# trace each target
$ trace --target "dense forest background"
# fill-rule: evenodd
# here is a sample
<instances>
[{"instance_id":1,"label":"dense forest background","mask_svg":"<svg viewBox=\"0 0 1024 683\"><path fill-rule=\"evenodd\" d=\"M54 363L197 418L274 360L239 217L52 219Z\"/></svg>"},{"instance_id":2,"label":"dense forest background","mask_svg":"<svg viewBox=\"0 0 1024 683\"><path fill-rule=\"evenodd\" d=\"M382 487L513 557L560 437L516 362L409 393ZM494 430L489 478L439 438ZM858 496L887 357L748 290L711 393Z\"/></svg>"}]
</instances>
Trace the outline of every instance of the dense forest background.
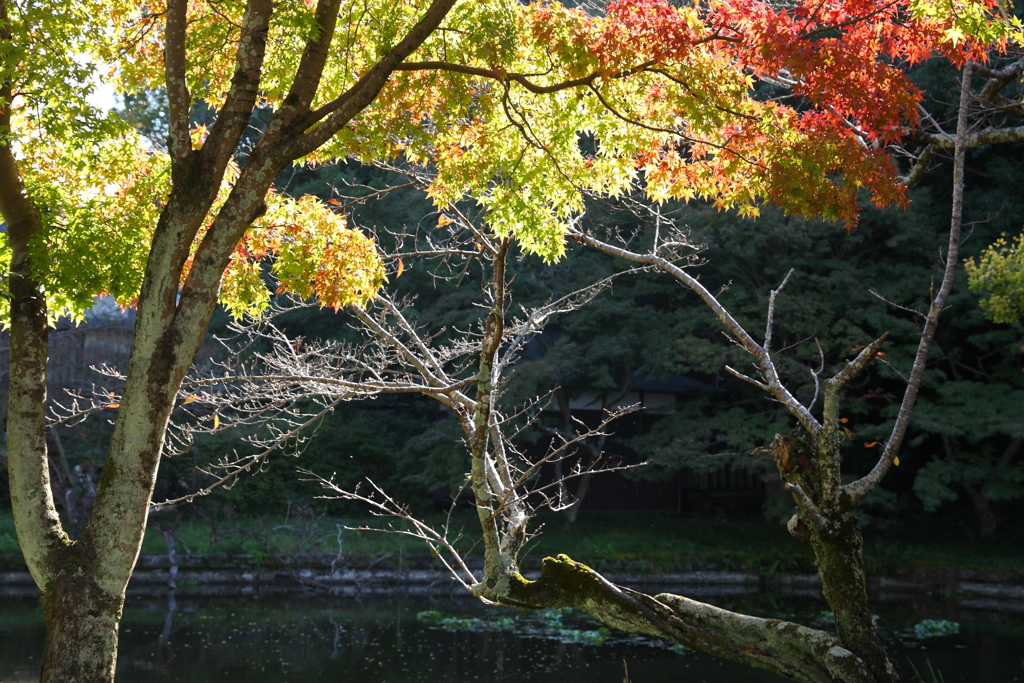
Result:
<instances>
[{"instance_id":1,"label":"dense forest background","mask_svg":"<svg viewBox=\"0 0 1024 683\"><path fill-rule=\"evenodd\" d=\"M778 488L770 459L751 454L791 428L786 412L758 389L722 371L724 364L741 369L749 362L697 298L661 274L626 274L582 309L553 319L522 356L502 400L510 407L546 395L537 425L520 434L526 452L566 419L561 409L591 401L576 417L592 420L602 407L648 391L674 395L674 406L637 412L617 422L603 447L616 462L649 464L596 479L582 509L607 509L631 489L635 507L788 518L793 504ZM775 336L784 378L795 395L808 399L815 390L810 370L824 364L826 375L854 355L854 350L888 331L884 360L848 390L843 475L862 476L876 459L877 441L886 437L902 394L900 371L909 368L917 344L918 320L912 309L925 310L948 229L951 181L948 161L942 158L913 190L907 211L866 209L857 228L787 217L769 208L753 221L697 202L662 205L661 216L687 229L698 251L694 272L748 330L762 329L769 296L792 268L793 274L777 302ZM938 335L901 462L866 507L868 520L879 526L918 523L936 511L971 520L969 533L992 537L1024 504L1024 326L988 322L961 270ZM348 402L321 422L306 442L289 444L258 473L195 504L207 514L250 516L281 513L294 506L347 514L360 512L339 502L314 500L317 488L295 475L296 464L351 487L367 477L417 509L447 506L469 467L456 420L426 397L382 396L374 400ZM385 253L396 249L400 233L416 235L435 229L438 215L426 197L412 187L377 193L406 182L394 172L354 164L294 168L280 175L278 188L295 196L314 194L341 207L355 224L375 234ZM1002 235L1019 235L1024 218L1024 144L971 149L967 177L963 255L969 261ZM444 271L424 257L392 261L390 291L414 298L415 321L452 335L478 324L482 311L474 305L481 273ZM625 263L571 243L565 258L551 265L524 255L515 260L512 287L518 305L538 305L626 268ZM228 431L199 438L187 452L163 462L155 500L183 495L204 486L207 478L197 468L229 452L246 448L238 432ZM101 416L76 427L57 429L70 468L98 471L109 423ZM585 219L595 228L639 241L650 240L657 220L639 218L619 201L592 205ZM353 334L347 313L307 309L282 319L288 333L306 339L345 339ZM939 111L956 84L952 72L925 65L915 75ZM159 140L162 115L139 98L125 102L125 112ZM224 332L229 317L221 311L211 324L208 356L226 353L212 338ZM0 506L9 506L6 477L1 477ZM705 495L709 481L720 481L718 497Z\"/></svg>"}]
</instances>

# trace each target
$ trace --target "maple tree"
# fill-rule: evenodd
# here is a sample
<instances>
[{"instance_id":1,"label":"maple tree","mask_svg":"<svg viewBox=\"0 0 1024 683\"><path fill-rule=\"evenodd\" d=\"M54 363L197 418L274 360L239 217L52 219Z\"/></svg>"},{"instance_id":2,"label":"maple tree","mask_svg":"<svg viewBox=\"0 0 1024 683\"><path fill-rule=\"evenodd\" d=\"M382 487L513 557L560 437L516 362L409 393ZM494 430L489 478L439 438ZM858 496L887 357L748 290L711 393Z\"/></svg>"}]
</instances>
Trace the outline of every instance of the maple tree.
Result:
<instances>
[{"instance_id":1,"label":"maple tree","mask_svg":"<svg viewBox=\"0 0 1024 683\"><path fill-rule=\"evenodd\" d=\"M488 230L550 260L561 255L569 218L582 210L586 193L626 193L640 177L650 199L701 197L754 216L760 201L776 202L788 211L856 222L858 193L866 190L878 205L904 203L895 165L882 148L917 122L917 92L900 66L941 51L956 63L983 58L988 45L1014 36L1020 25L992 19L995 2L815 0L778 6L767 2L723 2L675 8L663 0L620 0L604 10L503 2L364 3L176 0L140 4L96 1L0 4L0 127L0 210L8 226L2 250L10 271L4 312L9 317L12 362L7 444L13 511L26 562L41 591L48 628L42 681L101 681L113 678L118 626L125 589L140 547L169 417L217 302L237 313L258 311L267 301L260 264L267 260L281 290L319 298L326 306L359 305L369 299L386 275L372 243L325 204L310 198L292 200L273 191L275 176L296 161L319 163L341 158L384 159L397 155L438 169L429 194L442 207L471 195L486 209ZM80 316L98 293L139 309L127 375L90 522L80 541L69 541L54 507L45 463L47 323L58 315ZM146 146L122 120L90 103L88 94L98 80L129 93L165 88L168 120L166 148ZM199 104L214 112L213 124L193 127L190 115ZM270 119L254 142L248 127L257 113ZM888 676L872 664L874 680Z\"/></svg>"},{"instance_id":2,"label":"maple tree","mask_svg":"<svg viewBox=\"0 0 1024 683\"><path fill-rule=\"evenodd\" d=\"M1004 236L998 239L989 247L977 261L972 260L967 263L971 289L986 294L982 302L982 306L986 313L994 322L1011 323L1024 319L1024 233L1011 242Z\"/></svg>"}]
</instances>

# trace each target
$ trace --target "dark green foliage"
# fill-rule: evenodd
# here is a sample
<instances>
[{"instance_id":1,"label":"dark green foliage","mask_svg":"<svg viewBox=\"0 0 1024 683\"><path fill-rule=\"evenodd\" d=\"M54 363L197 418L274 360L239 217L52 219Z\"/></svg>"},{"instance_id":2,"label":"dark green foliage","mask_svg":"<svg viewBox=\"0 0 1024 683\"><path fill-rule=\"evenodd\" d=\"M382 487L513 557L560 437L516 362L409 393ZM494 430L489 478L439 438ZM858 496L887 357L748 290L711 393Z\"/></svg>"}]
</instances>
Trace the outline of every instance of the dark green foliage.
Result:
<instances>
[{"instance_id":1,"label":"dark green foliage","mask_svg":"<svg viewBox=\"0 0 1024 683\"><path fill-rule=\"evenodd\" d=\"M9 479L5 470L0 473L0 510L6 511L10 509L10 498ZM13 527L10 530L11 537L9 538L14 539L14 532Z\"/></svg>"},{"instance_id":2,"label":"dark green foliage","mask_svg":"<svg viewBox=\"0 0 1024 683\"><path fill-rule=\"evenodd\" d=\"M446 432L448 422L430 401L416 397L392 399L342 404L309 434L306 442L298 445L288 444L271 456L260 471L244 478L229 491L218 492L209 503L228 507L238 515L256 517L268 514L281 514L292 504L337 514L363 514L362 508L333 501L311 500L322 492L317 484L302 481L297 471L300 467L335 480L342 488L352 489L368 477L398 499L421 511L431 509L435 497L442 501L450 500L451 491L458 487L468 466L452 455L459 452L458 442L449 438L443 445L435 438L431 449L421 447L433 434ZM170 459L162 470L160 491L170 495L181 495L206 484L208 479L196 473L195 467L211 462L233 449L242 450L238 434L228 432L200 440L187 455Z\"/></svg>"},{"instance_id":3,"label":"dark green foliage","mask_svg":"<svg viewBox=\"0 0 1024 683\"><path fill-rule=\"evenodd\" d=\"M675 208L675 219L689 227L692 241L701 246L700 279L757 338L763 335L768 296L791 268L795 271L776 304L774 355L788 385L805 402L815 390L810 370L821 362L816 341L821 344L826 377L855 355L853 349L889 332L883 362L849 388L843 411L850 433L843 444L844 470L851 476L864 473L873 463L879 448L866 445L885 438L902 393L902 381L916 350L918 332L916 315L882 301L871 292L910 309L925 310L948 223L948 179L939 171L915 192L908 212L867 210L859 227L849 232L833 224L788 218L770 209L756 222L697 205ZM774 474L771 460L749 454L791 428L787 415L760 390L723 372L724 364L748 373L749 359L722 334L720 324L704 306L667 277L644 273L623 276L582 310L553 319L521 360L503 400L510 407L561 386L570 400L590 391L609 401L629 384L682 376L692 380L689 391L680 395L674 414L642 416L638 427L621 426L605 446L614 455L651 460L652 466L629 473L644 478L668 477L683 468L713 469L726 465ZM884 487L906 495L919 469L943 461L942 436L950 438L957 460L972 459L980 466L1013 437L1020 381L1019 332L985 321L961 274L942 322L903 461ZM967 198L968 221L989 220L975 224L964 245L964 256L973 256L1021 212L1014 188L1020 174L1006 158L981 149L973 153ZM624 265L600 254L572 247L564 260L550 267L527 257L514 264L513 297L524 307L545 302L620 270ZM473 273L455 281L429 278L429 263L413 261L397 284L417 297L415 318L425 326L467 329L480 319ZM424 469L405 459L407 484L443 481L443 472L455 473L460 434L443 422L416 436L405 452L437 453ZM425 210L409 189L390 200L373 200L354 209L366 224L426 227L432 220L414 221L415 212ZM362 182L377 189L400 182L382 172L336 167L319 172L297 172L293 187L328 192L324 176ZM606 204L593 208L590 220L647 243L652 239L653 226ZM893 498L882 491L874 512L883 524L895 514ZM337 333L342 324L309 321L313 335ZM987 487L999 499L1017 489L993 483ZM959 473L946 479L946 498L956 493ZM556 424L556 411L544 419ZM1014 474L1001 477L1012 485Z\"/></svg>"},{"instance_id":4,"label":"dark green foliage","mask_svg":"<svg viewBox=\"0 0 1024 683\"><path fill-rule=\"evenodd\" d=\"M792 267L795 271L776 301L774 355L787 383L799 398L808 402L815 389L809 369L820 365L816 340L822 345L825 377L855 355L852 349L888 332L884 362L849 388L843 410L851 434L842 445L847 476L865 473L879 450L865 445L885 438L903 390L899 372L908 370L919 335L914 314L882 302L871 291L905 307L925 310L948 220L948 180L941 170L927 177L929 184L916 190L908 212L866 211L860 226L849 233L836 225L788 218L768 208L757 222L697 205L662 209L689 229L703 264L696 267L702 281L755 337L763 335L768 296ZM788 416L760 390L723 372L724 364L752 373L744 353L725 338L720 324L696 298L667 277L652 273L624 275L581 310L554 318L525 353L502 400L506 410L561 386L570 400L590 391L609 401L629 385L684 377L689 381L672 414L642 414L619 425L605 447L613 455L652 463L627 476L654 479L672 476L682 468L709 470L727 465L774 475L772 459L749 454L792 428ZM904 509L913 489L930 507L963 493L962 481L973 482L994 501L1021 496L1019 457L1004 465L1000 459L1022 430L1021 329L987 322L961 274L940 329L902 463L886 480L884 487L901 495ZM352 486L367 475L401 500L427 506L457 490L467 469L458 425L425 397L346 404L323 423L299 460L275 455L267 469L218 499L241 512L262 512L314 494L312 485L298 483L294 470L299 465ZM375 230L383 252L398 248L396 232L424 235L435 229L436 215L420 191L406 187L353 204L353 200L408 181L390 172L351 164L286 170L278 182L291 195L311 193L346 205L354 224ZM421 257L405 258L400 279L396 261L390 261L391 286L415 298L410 319L450 336L479 322L477 271L453 272ZM971 258L1004 231L1012 231L1024 209L1018 188L1021 174L1007 150L974 150L968 174L967 221L975 221L962 252ZM551 266L527 256L512 263L513 314L578 289L626 267L610 257L572 245L565 259ZM176 496L203 481L194 468L238 447L236 434L219 441L202 442L188 455L168 460L160 476L160 491ZM290 333L309 339L342 339L351 335L346 314L311 310L292 314L283 322ZM593 228L614 230L649 244L655 227L609 203L592 207ZM91 457L87 432L66 437L71 465ZM897 511L891 494L876 507L878 522L890 521ZM780 495L773 517L789 508L788 495ZM940 82L947 74L923 71L920 77ZM554 409L543 417L548 424L559 423ZM160 118L143 108L139 121ZM537 431L526 431L523 440L539 439Z\"/></svg>"}]
</instances>

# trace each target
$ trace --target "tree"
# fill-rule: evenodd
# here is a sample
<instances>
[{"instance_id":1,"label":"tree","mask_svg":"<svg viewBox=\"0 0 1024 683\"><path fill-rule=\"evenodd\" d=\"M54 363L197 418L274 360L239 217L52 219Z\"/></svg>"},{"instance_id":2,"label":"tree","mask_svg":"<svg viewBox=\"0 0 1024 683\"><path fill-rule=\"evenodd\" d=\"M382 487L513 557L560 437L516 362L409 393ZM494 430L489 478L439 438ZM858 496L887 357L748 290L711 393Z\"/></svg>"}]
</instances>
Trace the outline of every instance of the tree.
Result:
<instances>
[{"instance_id":1,"label":"tree","mask_svg":"<svg viewBox=\"0 0 1024 683\"><path fill-rule=\"evenodd\" d=\"M446 253L483 259L489 272L484 292L488 311L472 342L460 338L437 344L438 330L422 329L387 296L376 297L377 310L351 310L368 332L367 346L329 350L304 348L272 331L278 342L267 372L241 394L251 402L263 383L276 398L281 386L330 399L347 391L420 392L434 397L457 413L473 465L467 482L481 523L485 565L481 576L468 568L450 540L448 528L437 530L417 519L371 480L367 491L341 489L333 480L316 477L333 496L365 503L377 514L399 518L408 526L391 530L422 538L469 592L487 601L527 609L580 607L611 627L666 638L699 650L771 670L799 681L898 681L898 669L888 660L868 608L859 527L852 509L878 482L895 457L911 410L938 315L943 308L957 259L955 248L949 253L945 278L930 316L904 403L904 419L899 421L876 471L856 483L842 487L839 478L841 428L837 408L843 388L874 361L885 336L864 347L857 357L824 383L824 413L821 423L811 412L815 400L804 406L786 390L770 353L775 300L785 281L771 296L764 344L757 343L701 284L673 262L693 249L678 233L666 231L665 240L646 255L599 241L585 231L573 230L573 239L640 264L664 270L700 295L742 347L753 356L765 380L751 380L790 409L800 424L792 436L777 437L770 451L800 510L789 525L794 535L811 542L817 557L826 597L835 612L839 637L791 623L736 614L671 594L648 595L612 584L591 569L564 556L545 559L540 579L528 582L518 571L518 553L530 535L528 523L538 504L530 487L541 464L563 460L586 438L601 437L604 425L583 434L563 432L555 448L532 462L512 447L509 410L499 404L506 373L515 355L561 302L511 321L508 265L509 239L490 236L462 219L461 224L480 245L479 255L467 249L449 248ZM539 504L557 508L559 497L549 493L564 482L559 479L542 488ZM951 243L955 246L959 225L955 219ZM477 356L476 364L466 362L468 352Z\"/></svg>"},{"instance_id":2,"label":"tree","mask_svg":"<svg viewBox=\"0 0 1024 683\"><path fill-rule=\"evenodd\" d=\"M494 256L489 313L481 334L475 396L461 405L467 446L474 462L470 479L481 524L486 560L482 578L457 561L451 566L469 590L486 600L523 608L575 606L620 629L663 636L685 645L774 670L797 680L899 681L899 671L886 654L868 606L861 548L863 540L854 510L895 464L915 405L938 322L950 294L958 264L966 152L970 143L971 62L963 65L954 147L953 209L942 278L924 314L920 339L894 426L872 471L856 481L842 484L840 448L844 433L839 411L843 390L879 357L886 335L859 347L856 357L823 382L819 381L823 369L813 370L816 392L805 404L787 389L771 352L776 300L789 278L788 274L769 298L764 342L757 342L698 280L675 264L690 246L674 234L642 251L605 241L577 228L570 232L574 240L638 264L667 272L702 299L740 346L753 358L760 380L726 369L773 396L796 419L797 428L787 436L777 435L769 449L787 489L792 492L798 511L788 525L794 536L810 543L814 551L826 598L836 615L838 639L792 624L742 617L671 594L650 596L613 585L592 570L563 556L546 559L540 579L528 582L518 573L517 554L526 536L530 510L501 431L506 421L497 407L501 366L506 366L506 240L487 250ZM322 481L331 492L351 500L361 500L378 512L407 520L413 527L405 532L420 536L439 552L458 557L444 533L426 527L378 488L367 494L341 490L329 481ZM430 349L419 344L400 347L401 363L419 369L421 381L451 388L460 383L458 374L431 381L439 361ZM380 338L393 338L382 323L372 328ZM428 338L400 322L401 330L420 339ZM813 409L820 392L824 403L820 419Z\"/></svg>"},{"instance_id":3,"label":"tree","mask_svg":"<svg viewBox=\"0 0 1024 683\"><path fill-rule=\"evenodd\" d=\"M537 332L533 314L525 322L507 330L507 239L490 239L477 229L482 254L490 261L489 311L474 348L479 357L474 378L464 361L454 362L454 347L466 352L466 342L430 348L431 331L418 330L387 298L380 316L353 311L385 351L373 355L379 365L367 367L365 351L341 353L328 375L295 384L316 395L328 383L367 387L374 383L355 380L360 375L395 379L394 383L376 379L379 391L419 391L434 396L458 414L473 463L468 481L481 523L485 562L482 577L469 570L448 538L448 529L435 530L418 520L371 481L369 493L342 489L331 480L319 479L333 495L367 504L374 512L402 519L411 526L397 531L423 538L469 591L485 600L525 609L578 606L605 623L623 630L664 637L692 648L766 668L799 681L899 681L899 669L887 656L868 603L862 550L863 540L855 509L895 464L913 412L940 314L945 309L958 265L969 105L971 64L963 66L955 148L953 212L942 277L930 303L897 417L874 468L858 480L844 484L840 476L844 435L840 406L844 390L880 356L887 334L861 347L855 357L822 382L823 366L811 371L816 389L810 400L800 401L787 387L772 352L776 302L792 274L791 270L769 297L764 341L758 343L710 291L676 262L692 254L692 246L679 234L671 231L642 251L607 241L574 227L574 240L642 266L666 272L701 298L740 347L753 359L759 380L726 366L727 370L773 396L794 418L797 426L789 435L778 435L762 453L770 454L798 509L788 524L790 532L813 547L825 598L835 614L838 637L794 624L739 615L668 593L652 596L611 584L595 571L564 556L546 559L539 580L527 581L518 571L518 552L529 535L528 522L536 505L530 503L529 476L542 463L564 458L565 446L586 437L564 436L562 446L539 461L521 464L505 432L509 419L499 405L503 374L525 335ZM312 374L305 368L290 367L276 375L294 378ZM283 361L297 357L291 343L282 343L278 357ZM814 409L820 394L823 404L820 414Z\"/></svg>"},{"instance_id":4,"label":"tree","mask_svg":"<svg viewBox=\"0 0 1024 683\"><path fill-rule=\"evenodd\" d=\"M1021 351L1019 330L996 326L983 334L974 333L960 349L944 348L940 354L946 380L923 400L912 427L937 436L936 455L919 472L913 488L929 510L966 492L976 514L980 536L992 537L1000 521L992 503L1024 497L1024 468L1019 459L1022 436L1019 415L1024 405L1024 394L1015 352ZM1012 51L1001 58L975 67L984 80L972 95L969 113L973 129L964 142L969 147L981 147L974 162L994 172L1002 168L999 148L1009 146L1009 155L1020 141L1022 108L1019 77L1024 69L1020 54ZM967 283L972 291L986 296L980 302L986 318L996 323L1014 323L1019 299L1019 249L1007 242L1005 235L976 257L966 260ZM943 118L939 104L924 129L911 137L924 145L916 171L925 163L931 163L935 150L948 147L950 135L940 122ZM994 204L979 190L972 223L998 234L1000 228L988 227L1005 207L1013 211L1014 192ZM976 310L963 310L954 324L962 326L972 318L980 318ZM999 186L999 182L975 180L974 185Z\"/></svg>"},{"instance_id":5,"label":"tree","mask_svg":"<svg viewBox=\"0 0 1024 683\"><path fill-rule=\"evenodd\" d=\"M1005 236L998 239L986 250L979 260L971 260L967 265L972 290L983 292L986 296L982 303L987 315L996 322L1007 323L1019 322L1024 316L1024 233L1009 243Z\"/></svg>"},{"instance_id":6,"label":"tree","mask_svg":"<svg viewBox=\"0 0 1024 683\"><path fill-rule=\"evenodd\" d=\"M859 477L871 468L878 445L890 433L905 380L896 371L909 366L919 340L922 303L928 296L936 253L944 253L949 186L948 167L924 176L926 186L911 191L911 205L905 213L867 211L855 231L845 233L821 222L797 220L766 210L753 229L737 218L702 207L687 208L678 219L691 228L690 239L703 245L700 281L749 330L763 314L771 292L790 267L796 269L777 305L774 358L792 393L806 403L814 393L814 378L806 368L830 367L850 356L850 348L889 331L883 361L848 387L843 408L844 426L852 432L843 446L843 477ZM926 502L926 510L959 497L976 505L980 527L989 529L1005 502L1019 496L1013 441L1019 433L1021 403L1020 334L985 320L960 268L933 348L898 471L884 482L885 516L871 515L871 521L888 526L920 507L913 495ZM676 372L717 383L718 389L678 403L676 411L657 423L650 434L629 442L653 464L627 475L660 478L674 475L679 468L755 467L772 464L748 454L762 444L764 434L785 433L787 414L760 389L720 371L724 364L740 369L744 352L723 336L710 309L694 312L695 295L680 290L674 299L675 315L662 311L658 337L672 330L676 341L663 344L666 364ZM1013 147L970 152L966 160L965 223L972 226L960 256L969 256L1014 222L1018 207L1013 188L1022 178L1004 159L1013 157ZM766 511L781 514L789 495L778 495L772 485ZM942 86L929 84L929 91L939 97L952 77L949 68L942 70ZM632 243L649 245L653 227L649 223Z\"/></svg>"},{"instance_id":7,"label":"tree","mask_svg":"<svg viewBox=\"0 0 1024 683\"><path fill-rule=\"evenodd\" d=\"M274 9L270 1L205 5L172 0L165 6L2 4L3 100L0 211L7 223L12 371L8 428L8 466L18 537L30 570L42 593L48 626L42 681L101 681L113 679L118 627L125 589L141 545L168 418L222 289L240 294L230 306L252 306L262 296L258 260L268 253L276 253L275 267L282 285L336 306L368 298L384 275L370 242L322 204L267 194L278 171L324 144L379 96L395 66L417 50L446 16L454 2L436 2L423 11L391 12L389 31L373 36L354 31L361 42L343 76L325 70L338 22L339 2ZM78 315L98 292L107 292L126 305L137 301L138 315L128 374L89 525L80 541L70 542L55 511L47 470L45 381L48 317L65 311ZM166 155L146 151L118 121L89 106L83 94L95 72L81 57L107 57L128 91L163 84L167 90L169 127ZM272 123L240 164L234 158L254 110L274 99ZM190 129L190 113L196 100L208 102L218 113L209 130ZM251 230L261 216L267 219L261 230Z\"/></svg>"},{"instance_id":8,"label":"tree","mask_svg":"<svg viewBox=\"0 0 1024 683\"><path fill-rule=\"evenodd\" d=\"M366 303L385 277L373 244L324 203L309 198L291 199L271 191L276 177L298 159L313 163L349 156L369 161L398 155L439 169L429 195L443 207L470 193L487 209L489 226L500 239L554 260L563 249L567 218L583 207L583 192L620 193L642 172L651 199L703 197L753 215L760 200L773 200L790 211L856 221L858 192L865 189L881 204L903 202L894 165L876 144L897 140L904 122L916 123L916 91L891 60L919 60L939 46L958 62L983 51L968 35L999 39L1003 24L986 21L988 5L916 5L911 15L900 4L853 1L783 7L749 2L678 8L657 0L623 0L604 11L435 0L430 3L273 3L269 0L145 3L8 3L0 4L0 127L0 210L5 220L12 367L8 417L8 469L18 538L42 598L48 629L42 681L104 681L113 678L118 626L125 589L141 544L169 417L181 398L179 389L219 300L235 314L261 309L269 299L260 264L268 258L278 287L335 307ZM69 541L53 504L45 449L47 321L62 312L78 316L100 292L138 309L132 350L116 420L88 525L80 541ZM146 147L118 118L97 109L86 97L98 78L130 93L166 89L168 130L166 151ZM797 107L752 90L760 86L792 90ZM488 435L477 426L474 467L481 466ZM488 592L506 586L513 573L489 577ZM214 113L210 124L193 125L199 109ZM489 395L486 372L481 372L481 396Z\"/></svg>"}]
</instances>

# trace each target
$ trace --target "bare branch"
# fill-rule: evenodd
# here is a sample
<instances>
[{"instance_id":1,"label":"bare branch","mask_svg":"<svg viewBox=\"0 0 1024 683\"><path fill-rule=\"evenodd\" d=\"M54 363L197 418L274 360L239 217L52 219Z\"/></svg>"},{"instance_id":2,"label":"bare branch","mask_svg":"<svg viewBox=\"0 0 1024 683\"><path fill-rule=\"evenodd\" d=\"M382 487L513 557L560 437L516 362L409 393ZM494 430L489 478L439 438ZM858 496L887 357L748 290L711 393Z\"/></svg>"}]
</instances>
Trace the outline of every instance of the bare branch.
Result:
<instances>
[{"instance_id":1,"label":"bare branch","mask_svg":"<svg viewBox=\"0 0 1024 683\"><path fill-rule=\"evenodd\" d=\"M838 393L853 379L861 373L875 358L881 345L889 334L885 332L880 338L863 348L855 359L851 361L838 373L832 378L826 382L826 404L837 397Z\"/></svg>"},{"instance_id":2,"label":"bare branch","mask_svg":"<svg viewBox=\"0 0 1024 683\"><path fill-rule=\"evenodd\" d=\"M1015 127L989 127L975 133L965 135L961 138L958 134L956 141L943 135L920 132L913 133L911 137L915 140L927 143L937 148L953 148L961 146L965 149L989 145L1010 143L1024 141L1024 126Z\"/></svg>"},{"instance_id":3,"label":"bare branch","mask_svg":"<svg viewBox=\"0 0 1024 683\"><path fill-rule=\"evenodd\" d=\"M783 486L792 492L799 505L802 516L806 515L805 521L819 529L823 528L826 522L824 518L811 499L799 484L788 482Z\"/></svg>"},{"instance_id":4,"label":"bare branch","mask_svg":"<svg viewBox=\"0 0 1024 683\"><path fill-rule=\"evenodd\" d=\"M449 539L447 526L442 533L412 515L407 507L400 505L371 480L366 479L373 491L368 495L362 495L358 490L346 491L337 486L334 482L302 468L298 471L306 477L305 481L318 482L331 495L323 495L319 498L350 500L366 505L373 514L405 521L410 525L411 529L398 528L392 525L384 529L366 526L354 528L363 531L375 531L409 536L424 541L453 577L464 588L468 591L479 581L473 571L468 568L461 554ZM446 551L451 559L445 557Z\"/></svg>"},{"instance_id":5,"label":"bare branch","mask_svg":"<svg viewBox=\"0 0 1024 683\"><path fill-rule=\"evenodd\" d=\"M920 387L927 357L937 328L939 316L944 308L954 281L958 258L962 223L965 157L968 144L968 116L970 100L970 84L972 63L968 61L963 68L954 157L953 189L953 201L948 249L942 282L932 302L921 333L921 337L905 393L892 432L881 457L872 470L866 476L842 488L852 506L863 499L882 479L888 471L901 446Z\"/></svg>"},{"instance_id":6,"label":"bare branch","mask_svg":"<svg viewBox=\"0 0 1024 683\"><path fill-rule=\"evenodd\" d=\"M577 433L568 438L560 432L554 431L558 436L563 439L563 443L548 450L545 456L530 465L527 469L523 471L518 480L514 483L513 488L517 488L526 484L530 477L543 465L558 459L571 456L573 448L594 436L600 436L605 434L604 429L612 422L625 415L636 411L639 406L633 405L621 409L607 411L598 426L592 429L587 429L581 433Z\"/></svg>"},{"instance_id":7,"label":"bare branch","mask_svg":"<svg viewBox=\"0 0 1024 683\"><path fill-rule=\"evenodd\" d=\"M914 187L923 178L935 156L936 148L935 144L928 144L921 152L915 160L911 169L907 176L901 179L908 188Z\"/></svg>"},{"instance_id":8,"label":"bare branch","mask_svg":"<svg viewBox=\"0 0 1024 683\"><path fill-rule=\"evenodd\" d=\"M782 291L795 269L791 268L787 273L781 284L777 288L772 290L770 294L767 316L765 339L763 347L767 355L770 351L774 321L775 303L777 294Z\"/></svg>"},{"instance_id":9,"label":"bare branch","mask_svg":"<svg viewBox=\"0 0 1024 683\"><path fill-rule=\"evenodd\" d=\"M899 309L913 314L921 319L925 319L926 315L921 311L898 304L888 299L874 290L869 290L870 295L871 294L885 303Z\"/></svg>"},{"instance_id":10,"label":"bare branch","mask_svg":"<svg viewBox=\"0 0 1024 683\"><path fill-rule=\"evenodd\" d=\"M816 419L784 386L766 349L759 345L733 317L729 311L695 278L669 260L654 254L642 254L604 242L578 230L572 230L574 239L607 253L638 263L651 265L671 275L682 284L698 295L732 334L743 348L757 360L766 380L766 389L791 412L811 435L816 434L820 426Z\"/></svg>"},{"instance_id":11,"label":"bare branch","mask_svg":"<svg viewBox=\"0 0 1024 683\"><path fill-rule=\"evenodd\" d=\"M724 369L737 378L752 384L767 392L771 393L771 388L767 385L737 371L730 366L726 365Z\"/></svg>"},{"instance_id":12,"label":"bare branch","mask_svg":"<svg viewBox=\"0 0 1024 683\"><path fill-rule=\"evenodd\" d=\"M164 508L183 503L191 503L197 498L208 495L218 488L231 488L242 474L252 472L262 466L273 452L280 449L290 439L296 439L311 426L317 423L342 400L337 399L301 423L293 423L290 429L278 432L269 442L269 446L261 452L233 460L223 458L208 469L199 469L203 473L216 478L212 483L193 493L157 503L150 502L150 512L157 512ZM225 471L224 475L218 476L213 473L214 468Z\"/></svg>"},{"instance_id":13,"label":"bare branch","mask_svg":"<svg viewBox=\"0 0 1024 683\"><path fill-rule=\"evenodd\" d=\"M820 362L818 370L808 369L813 379L815 388L812 399L807 406L808 410L812 410L817 401L820 389L820 374L824 369L825 360L823 351L819 340L815 337L815 343L818 350Z\"/></svg>"}]
</instances>

